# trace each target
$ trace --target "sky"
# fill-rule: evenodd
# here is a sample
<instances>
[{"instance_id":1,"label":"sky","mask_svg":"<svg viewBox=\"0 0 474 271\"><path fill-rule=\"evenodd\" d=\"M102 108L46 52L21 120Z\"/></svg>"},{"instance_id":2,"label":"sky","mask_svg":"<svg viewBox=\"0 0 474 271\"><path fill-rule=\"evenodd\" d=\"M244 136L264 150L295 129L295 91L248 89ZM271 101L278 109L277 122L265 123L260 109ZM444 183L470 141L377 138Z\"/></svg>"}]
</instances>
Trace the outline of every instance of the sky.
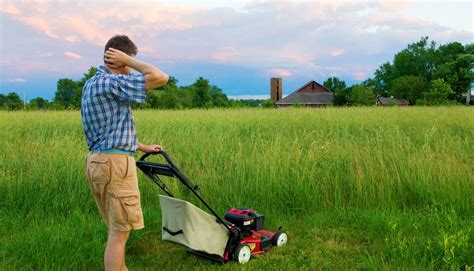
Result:
<instances>
[{"instance_id":1,"label":"sky","mask_svg":"<svg viewBox=\"0 0 474 271\"><path fill-rule=\"evenodd\" d=\"M372 76L374 72L382 63L393 60L394 54L425 35L439 44L457 41L465 44L474 42L474 30L473 23L474 9L472 1L411 1L407 0L355 1L293 1L289 0L273 1L200 1L186 0L164 1L141 0L97 1L84 0L68 1L18 1L0 0L0 93L17 92L29 99L39 96L51 100L54 96L57 81L62 78L78 80L88 71L89 67L101 65L104 46L109 38L117 34L127 34L136 44L139 51L136 58L155 65L178 80L178 85L190 85L200 76L219 86L229 97L268 97L271 77L283 77L283 94L287 95L311 80L321 83L329 77L335 76L346 81L347 85L358 83Z\"/></svg>"}]
</instances>

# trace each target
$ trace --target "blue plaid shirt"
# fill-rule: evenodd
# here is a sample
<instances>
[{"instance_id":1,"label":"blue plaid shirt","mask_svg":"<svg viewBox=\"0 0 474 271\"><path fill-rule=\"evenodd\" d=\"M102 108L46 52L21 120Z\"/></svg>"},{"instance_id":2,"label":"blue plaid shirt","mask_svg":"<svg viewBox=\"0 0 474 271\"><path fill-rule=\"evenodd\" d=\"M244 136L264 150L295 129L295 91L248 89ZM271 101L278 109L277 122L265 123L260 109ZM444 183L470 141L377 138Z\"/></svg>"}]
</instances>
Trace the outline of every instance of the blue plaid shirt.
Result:
<instances>
[{"instance_id":1,"label":"blue plaid shirt","mask_svg":"<svg viewBox=\"0 0 474 271\"><path fill-rule=\"evenodd\" d=\"M97 73L85 83L82 94L81 107L82 124L87 143L89 150L95 150L118 149L126 151L135 151L139 148L130 103L144 103L146 98L145 75L141 74L137 75L113 74L104 66L100 66Z\"/></svg>"}]
</instances>

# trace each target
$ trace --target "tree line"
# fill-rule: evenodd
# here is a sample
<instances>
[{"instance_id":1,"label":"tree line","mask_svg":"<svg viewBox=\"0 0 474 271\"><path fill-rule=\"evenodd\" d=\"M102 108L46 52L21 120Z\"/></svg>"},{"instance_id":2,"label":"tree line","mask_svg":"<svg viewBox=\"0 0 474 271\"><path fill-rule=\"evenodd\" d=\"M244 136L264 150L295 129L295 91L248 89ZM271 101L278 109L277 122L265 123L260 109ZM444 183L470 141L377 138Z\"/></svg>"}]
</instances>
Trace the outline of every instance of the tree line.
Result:
<instances>
[{"instance_id":1,"label":"tree line","mask_svg":"<svg viewBox=\"0 0 474 271\"><path fill-rule=\"evenodd\" d=\"M438 46L427 37L422 37L420 41L410 44L406 48L395 54L392 62L383 63L374 73L373 77L369 78L361 83L347 87L344 81L336 77L331 77L324 81L323 85L334 93L334 105L343 106L374 105L377 97L391 97L408 100L410 104L425 105L436 105L462 103L464 98L463 94L470 94L471 84L474 80L473 72L474 54L474 44L463 45L457 41ZM148 92L145 104L132 106L136 108L150 108L173 109L225 107L274 107L273 101L268 100L230 100L219 87L211 84L207 79L199 76L193 84L186 86L177 86L178 80L171 76L168 84L155 91ZM80 80L76 81L66 78L58 79L56 92L52 102L38 96L27 103L21 99L18 93L0 94L0 108L11 110L28 109L52 110L79 109L80 105L83 86L97 71L97 67L90 67Z\"/></svg>"},{"instance_id":2,"label":"tree line","mask_svg":"<svg viewBox=\"0 0 474 271\"><path fill-rule=\"evenodd\" d=\"M345 82L335 77L330 78L322 84L335 93L334 105L374 105L377 97L391 97L408 100L410 104L425 105L437 105L463 103L466 95L470 95L471 84L474 80L473 72L474 54L474 44L463 45L457 41L438 46L434 41L429 42L428 37L422 37L418 42L410 44L406 48L395 54L393 61L384 63L374 72L374 76L361 83L347 88Z\"/></svg>"}]
</instances>

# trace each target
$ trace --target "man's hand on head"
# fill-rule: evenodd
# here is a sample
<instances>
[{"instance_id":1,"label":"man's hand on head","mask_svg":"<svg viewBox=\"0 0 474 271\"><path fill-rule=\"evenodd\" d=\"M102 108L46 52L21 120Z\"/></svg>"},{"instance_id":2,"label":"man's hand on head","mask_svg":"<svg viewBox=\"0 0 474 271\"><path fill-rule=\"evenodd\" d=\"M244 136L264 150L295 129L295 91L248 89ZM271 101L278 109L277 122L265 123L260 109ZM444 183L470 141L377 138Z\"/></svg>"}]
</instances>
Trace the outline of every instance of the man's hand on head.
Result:
<instances>
[{"instance_id":1,"label":"man's hand on head","mask_svg":"<svg viewBox=\"0 0 474 271\"><path fill-rule=\"evenodd\" d=\"M116 69L121 68L125 66L129 66L130 60L132 57L121 51L113 48L110 48L105 52L104 57L104 62L112 68Z\"/></svg>"}]
</instances>

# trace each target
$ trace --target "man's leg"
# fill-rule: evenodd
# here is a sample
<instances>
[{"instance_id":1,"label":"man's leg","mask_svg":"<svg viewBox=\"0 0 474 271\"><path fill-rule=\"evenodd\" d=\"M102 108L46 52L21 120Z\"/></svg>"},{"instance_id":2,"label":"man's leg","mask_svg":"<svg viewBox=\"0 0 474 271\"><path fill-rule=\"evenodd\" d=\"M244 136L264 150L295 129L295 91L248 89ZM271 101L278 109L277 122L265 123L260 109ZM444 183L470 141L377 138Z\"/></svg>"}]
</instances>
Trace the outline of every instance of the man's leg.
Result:
<instances>
[{"instance_id":1,"label":"man's leg","mask_svg":"<svg viewBox=\"0 0 474 271\"><path fill-rule=\"evenodd\" d=\"M123 231L109 230L107 245L105 250L104 261L106 271L113 271L128 270L125 264L125 246L129 236L130 231Z\"/></svg>"}]
</instances>

